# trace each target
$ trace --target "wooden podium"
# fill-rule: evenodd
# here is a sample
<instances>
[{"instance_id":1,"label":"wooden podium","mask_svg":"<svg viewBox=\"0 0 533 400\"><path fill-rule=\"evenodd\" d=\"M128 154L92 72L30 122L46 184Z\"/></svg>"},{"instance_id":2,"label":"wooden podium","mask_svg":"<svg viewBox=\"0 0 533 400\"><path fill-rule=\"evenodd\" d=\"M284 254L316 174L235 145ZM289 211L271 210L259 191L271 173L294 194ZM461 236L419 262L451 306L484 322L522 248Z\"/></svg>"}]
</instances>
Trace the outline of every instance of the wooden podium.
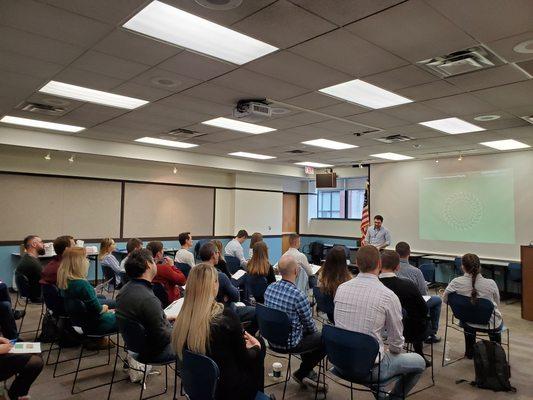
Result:
<instances>
[{"instance_id":1,"label":"wooden podium","mask_svg":"<svg viewBox=\"0 0 533 400\"><path fill-rule=\"evenodd\" d=\"M521 246L521 259L522 281L522 318L528 320L533 321L533 246Z\"/></svg>"}]
</instances>

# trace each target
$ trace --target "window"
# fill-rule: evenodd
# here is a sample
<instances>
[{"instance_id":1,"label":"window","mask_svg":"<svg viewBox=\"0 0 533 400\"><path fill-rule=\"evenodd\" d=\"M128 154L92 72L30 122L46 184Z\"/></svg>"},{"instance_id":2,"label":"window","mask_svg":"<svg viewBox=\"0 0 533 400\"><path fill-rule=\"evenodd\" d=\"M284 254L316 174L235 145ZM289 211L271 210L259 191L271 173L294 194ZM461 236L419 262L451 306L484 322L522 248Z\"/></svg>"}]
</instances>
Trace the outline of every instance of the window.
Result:
<instances>
[{"instance_id":1,"label":"window","mask_svg":"<svg viewBox=\"0 0 533 400\"><path fill-rule=\"evenodd\" d=\"M364 187L366 180L360 182L353 178L351 179L339 179L337 186L337 190L326 189L317 191L317 210L316 217L328 219L361 219L365 193Z\"/></svg>"}]
</instances>

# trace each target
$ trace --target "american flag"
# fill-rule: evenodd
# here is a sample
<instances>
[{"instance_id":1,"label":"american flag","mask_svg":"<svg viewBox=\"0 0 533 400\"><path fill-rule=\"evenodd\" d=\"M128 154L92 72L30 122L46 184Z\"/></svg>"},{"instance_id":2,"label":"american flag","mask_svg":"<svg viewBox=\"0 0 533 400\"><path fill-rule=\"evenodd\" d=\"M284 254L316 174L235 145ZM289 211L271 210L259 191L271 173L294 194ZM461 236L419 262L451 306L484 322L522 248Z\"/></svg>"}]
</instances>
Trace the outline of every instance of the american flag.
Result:
<instances>
[{"instance_id":1,"label":"american flag","mask_svg":"<svg viewBox=\"0 0 533 400\"><path fill-rule=\"evenodd\" d=\"M366 184L362 214L360 229L362 235L361 239L361 243L364 243L369 225L369 220L370 222L369 215L368 199L369 191L369 183L367 180Z\"/></svg>"}]
</instances>

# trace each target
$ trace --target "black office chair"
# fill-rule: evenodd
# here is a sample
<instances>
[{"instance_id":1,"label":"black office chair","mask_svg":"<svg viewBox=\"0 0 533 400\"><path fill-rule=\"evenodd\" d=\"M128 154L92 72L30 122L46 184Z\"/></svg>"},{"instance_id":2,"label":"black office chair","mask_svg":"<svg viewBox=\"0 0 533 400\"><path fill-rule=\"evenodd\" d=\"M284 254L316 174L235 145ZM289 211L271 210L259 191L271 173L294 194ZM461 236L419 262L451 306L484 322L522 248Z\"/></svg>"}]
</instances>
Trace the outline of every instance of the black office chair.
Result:
<instances>
[{"instance_id":1,"label":"black office chair","mask_svg":"<svg viewBox=\"0 0 533 400\"><path fill-rule=\"evenodd\" d=\"M313 295L315 299L316 303L317 315L319 311L327 315L328 322L334 325L334 306L333 297L330 295L324 294L319 287L313 287ZM323 319L321 322L325 322Z\"/></svg>"},{"instance_id":2,"label":"black office chair","mask_svg":"<svg viewBox=\"0 0 533 400\"><path fill-rule=\"evenodd\" d=\"M228 255L226 255L225 258L226 263L231 274L233 274L239 270L240 268L241 270L241 265L240 260L236 257Z\"/></svg>"},{"instance_id":3,"label":"black office chair","mask_svg":"<svg viewBox=\"0 0 533 400\"><path fill-rule=\"evenodd\" d=\"M116 284L116 276L112 268L108 265L102 263L100 264L104 280L104 281L100 286L103 292L104 288L107 292L112 294L113 298L115 294Z\"/></svg>"},{"instance_id":4,"label":"black office chair","mask_svg":"<svg viewBox=\"0 0 533 400\"><path fill-rule=\"evenodd\" d=\"M190 272L191 268L190 264L184 263L175 262L174 264L176 268L178 268L184 275L187 278Z\"/></svg>"},{"instance_id":5,"label":"black office chair","mask_svg":"<svg viewBox=\"0 0 533 400\"><path fill-rule=\"evenodd\" d=\"M44 314L44 303L39 304L41 309L38 324L35 330L22 331L22 327L26 317L27 313L28 304L32 304L30 302L31 293L30 290L30 286L28 278L24 275L20 274L15 274L15 282L18 290L17 294L14 308L16 308L19 304L24 306L23 310L24 314L20 321L18 331L18 335L35 332L35 336L34 340L36 341L39 335L40 330L42 321Z\"/></svg>"},{"instance_id":6,"label":"black office chair","mask_svg":"<svg viewBox=\"0 0 533 400\"><path fill-rule=\"evenodd\" d=\"M176 399L177 377L177 363L175 359L163 363L147 358L142 357L143 350L145 350L150 339L147 335L145 329L139 322L129 319L117 316L117 323L119 331L124 340L126 350L131 357L136 361L145 365L143 372L143 377L141 383L141 390L139 400L145 400L166 394L168 390L168 368L171 364L175 364L174 387L173 399ZM165 367L165 386L163 391L144 398L143 397L147 375L147 365L159 365ZM108 400L110 399L118 357L115 358L115 365L113 370L113 374L108 395ZM117 354L118 356L118 347Z\"/></svg>"},{"instance_id":7,"label":"black office chair","mask_svg":"<svg viewBox=\"0 0 533 400\"><path fill-rule=\"evenodd\" d=\"M268 286L267 277L247 274L245 276L245 297L248 303L250 303L250 295L255 299L255 303L264 303L264 294Z\"/></svg>"},{"instance_id":8,"label":"black office chair","mask_svg":"<svg viewBox=\"0 0 533 400\"><path fill-rule=\"evenodd\" d=\"M164 286L160 283L152 283L152 289L156 297L160 300L162 307L162 308L166 308L170 303L169 298L168 300L168 295Z\"/></svg>"}]
</instances>

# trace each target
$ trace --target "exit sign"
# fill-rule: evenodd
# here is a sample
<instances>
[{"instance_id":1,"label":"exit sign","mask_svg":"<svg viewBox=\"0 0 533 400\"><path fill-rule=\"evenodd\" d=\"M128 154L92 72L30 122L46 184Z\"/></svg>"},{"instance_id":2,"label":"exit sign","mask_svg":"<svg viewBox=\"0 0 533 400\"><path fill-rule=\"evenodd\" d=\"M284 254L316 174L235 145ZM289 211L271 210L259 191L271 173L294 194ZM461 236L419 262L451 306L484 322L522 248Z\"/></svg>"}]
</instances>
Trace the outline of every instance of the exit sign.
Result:
<instances>
[{"instance_id":1,"label":"exit sign","mask_svg":"<svg viewBox=\"0 0 533 400\"><path fill-rule=\"evenodd\" d=\"M306 172L304 173L309 175L314 174L314 168L309 166L305 166L305 167L304 171Z\"/></svg>"}]
</instances>

